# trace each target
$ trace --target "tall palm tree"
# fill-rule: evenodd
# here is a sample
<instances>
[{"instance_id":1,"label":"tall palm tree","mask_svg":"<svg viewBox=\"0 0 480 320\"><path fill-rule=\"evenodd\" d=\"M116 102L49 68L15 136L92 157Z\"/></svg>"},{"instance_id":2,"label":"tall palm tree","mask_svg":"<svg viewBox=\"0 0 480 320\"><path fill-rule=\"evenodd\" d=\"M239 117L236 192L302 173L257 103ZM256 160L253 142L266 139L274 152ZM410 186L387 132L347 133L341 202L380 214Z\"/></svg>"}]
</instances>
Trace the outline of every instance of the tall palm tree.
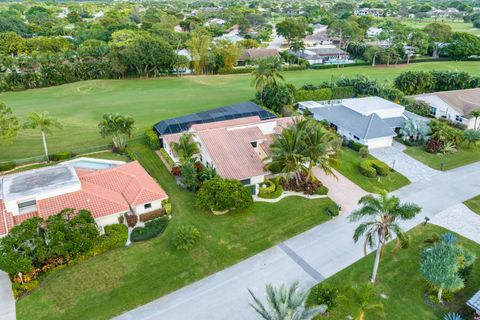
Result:
<instances>
[{"instance_id":1,"label":"tall palm tree","mask_svg":"<svg viewBox=\"0 0 480 320\"><path fill-rule=\"evenodd\" d=\"M50 116L48 112L36 113L38 112L31 112L28 116L26 121L23 126L24 128L35 129L40 129L42 136L43 143L46 160L49 161L48 151L46 139L46 134L53 135L52 128L54 127L60 129L63 127L59 121L55 118Z\"/></svg>"},{"instance_id":2,"label":"tall palm tree","mask_svg":"<svg viewBox=\"0 0 480 320\"><path fill-rule=\"evenodd\" d=\"M279 81L283 81L284 79L280 72L282 69L282 64L279 58L273 57L268 57L258 61L258 65L256 69L252 73L253 78L251 84L258 92L262 93L264 88L267 86L273 86L277 85Z\"/></svg>"},{"instance_id":3,"label":"tall palm tree","mask_svg":"<svg viewBox=\"0 0 480 320\"><path fill-rule=\"evenodd\" d=\"M298 186L300 182L300 174L303 164L306 160L303 154L303 140L306 132L302 129L306 122L299 122L283 130L280 134L276 135L273 142L270 147L272 158L272 162L268 165L280 169L278 170L289 178L290 174L293 173Z\"/></svg>"},{"instance_id":4,"label":"tall palm tree","mask_svg":"<svg viewBox=\"0 0 480 320\"><path fill-rule=\"evenodd\" d=\"M294 282L289 288L284 285L277 288L269 284L266 285L267 299L269 310L261 302L249 289L249 291L254 301L254 304L250 303L250 304L261 317L266 320L308 320L326 311L326 307L322 305L310 308L305 308L305 303L308 297L309 291L302 292L299 288L298 282Z\"/></svg>"},{"instance_id":5,"label":"tall palm tree","mask_svg":"<svg viewBox=\"0 0 480 320\"><path fill-rule=\"evenodd\" d=\"M349 217L349 222L357 222L361 220L366 220L359 225L354 232L353 238L356 243L362 236L365 236L364 247L365 256L367 253L367 247L373 248L377 242L376 254L372 273L371 282L374 283L377 276L382 250L387 242L397 236L397 245L404 245L408 243L408 238L400 226L398 220L408 220L413 218L422 210L419 206L409 203L400 204L400 199L394 196L390 196L383 190L378 198L370 195L363 196L358 202L362 207L352 213Z\"/></svg>"},{"instance_id":6,"label":"tall palm tree","mask_svg":"<svg viewBox=\"0 0 480 320\"><path fill-rule=\"evenodd\" d=\"M303 142L304 145L302 154L308 159L307 179L310 179L313 174L313 168L316 166L320 167L326 174L333 175L332 165L336 162L336 160L340 145L338 136L332 132L327 130L323 125L312 119L308 119L305 127L306 133Z\"/></svg>"},{"instance_id":7,"label":"tall palm tree","mask_svg":"<svg viewBox=\"0 0 480 320\"><path fill-rule=\"evenodd\" d=\"M297 54L300 52L302 52L302 54L305 50L305 45L303 41L299 40L292 40L290 47L291 50L296 54ZM297 55L297 63L298 63L300 58Z\"/></svg>"},{"instance_id":8,"label":"tall palm tree","mask_svg":"<svg viewBox=\"0 0 480 320\"><path fill-rule=\"evenodd\" d=\"M480 118L480 110L473 110L470 114L471 116L475 118L474 127L475 130L480 130L480 125L477 126L478 119Z\"/></svg>"},{"instance_id":9,"label":"tall palm tree","mask_svg":"<svg viewBox=\"0 0 480 320\"><path fill-rule=\"evenodd\" d=\"M184 163L191 158L196 154L200 152L199 148L198 143L193 140L193 133L185 133L180 137L178 142L172 142L170 145L173 150L180 159L180 163Z\"/></svg>"}]
</instances>

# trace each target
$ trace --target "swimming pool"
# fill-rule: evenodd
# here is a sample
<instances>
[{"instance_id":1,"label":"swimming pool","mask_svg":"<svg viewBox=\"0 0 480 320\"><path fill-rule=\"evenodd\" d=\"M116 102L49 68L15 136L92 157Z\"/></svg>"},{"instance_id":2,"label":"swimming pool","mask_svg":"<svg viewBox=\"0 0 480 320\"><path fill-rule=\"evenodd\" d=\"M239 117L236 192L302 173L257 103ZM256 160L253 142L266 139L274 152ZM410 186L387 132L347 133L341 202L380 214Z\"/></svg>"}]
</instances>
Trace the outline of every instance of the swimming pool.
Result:
<instances>
[{"instance_id":1,"label":"swimming pool","mask_svg":"<svg viewBox=\"0 0 480 320\"><path fill-rule=\"evenodd\" d=\"M103 162L92 160L88 160L83 159L76 161L72 162L73 167L78 168L82 168L98 170L103 169L110 168L118 165L114 163L111 163Z\"/></svg>"}]
</instances>

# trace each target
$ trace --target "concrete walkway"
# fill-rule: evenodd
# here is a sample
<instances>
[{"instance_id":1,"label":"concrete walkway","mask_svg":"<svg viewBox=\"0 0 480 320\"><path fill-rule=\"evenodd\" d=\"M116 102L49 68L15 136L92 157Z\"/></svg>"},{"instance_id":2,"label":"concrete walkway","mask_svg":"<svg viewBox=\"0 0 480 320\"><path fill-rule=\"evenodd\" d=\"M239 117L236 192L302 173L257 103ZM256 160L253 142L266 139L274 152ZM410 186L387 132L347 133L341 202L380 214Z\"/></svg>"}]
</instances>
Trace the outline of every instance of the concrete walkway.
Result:
<instances>
[{"instance_id":1,"label":"concrete walkway","mask_svg":"<svg viewBox=\"0 0 480 320\"><path fill-rule=\"evenodd\" d=\"M348 222L345 214L312 229L226 269L138 308L121 315L116 319L167 319L171 320L196 319L221 320L259 319L248 304L251 300L247 290L250 289L260 297L264 297L264 287L267 282L276 285L299 280L303 287L309 287L341 270L363 257L362 243L353 244L352 235L356 225ZM401 224L407 230L423 222L426 215L434 220L439 213L480 193L480 162L433 176L428 180L411 184L393 193L404 201L418 203L424 210L414 219ZM351 190L346 189L344 195L347 199Z\"/></svg>"},{"instance_id":2,"label":"concrete walkway","mask_svg":"<svg viewBox=\"0 0 480 320\"><path fill-rule=\"evenodd\" d=\"M373 156L384 162L409 179L412 183L430 179L441 172L431 168L419 161L409 156L403 152L407 147L402 144L394 141L393 146L386 148L372 149L370 152Z\"/></svg>"},{"instance_id":3,"label":"concrete walkway","mask_svg":"<svg viewBox=\"0 0 480 320\"><path fill-rule=\"evenodd\" d=\"M450 207L436 215L431 221L431 223L441 226L462 235L467 238L480 244L480 215L479 215L472 211L466 206L462 202L460 204Z\"/></svg>"},{"instance_id":4,"label":"concrete walkway","mask_svg":"<svg viewBox=\"0 0 480 320\"><path fill-rule=\"evenodd\" d=\"M14 301L13 293L11 287L11 283L8 274L0 270L0 320L15 320L16 318L15 299Z\"/></svg>"}]
</instances>

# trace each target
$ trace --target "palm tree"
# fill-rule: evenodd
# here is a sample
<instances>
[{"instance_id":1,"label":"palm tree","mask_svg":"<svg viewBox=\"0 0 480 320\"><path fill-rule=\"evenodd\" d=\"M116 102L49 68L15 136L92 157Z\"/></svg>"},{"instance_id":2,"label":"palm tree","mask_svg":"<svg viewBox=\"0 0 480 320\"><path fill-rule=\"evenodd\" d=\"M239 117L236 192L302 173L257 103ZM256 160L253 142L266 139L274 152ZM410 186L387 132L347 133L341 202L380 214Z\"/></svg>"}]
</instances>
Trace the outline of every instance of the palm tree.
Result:
<instances>
[{"instance_id":1,"label":"palm tree","mask_svg":"<svg viewBox=\"0 0 480 320\"><path fill-rule=\"evenodd\" d=\"M305 308L305 303L308 297L309 291L302 292L299 288L298 282L294 282L289 288L283 285L278 288L276 288L269 284L266 284L267 300L270 311L261 302L249 289L249 292L254 300L254 304L250 303L250 304L261 317L266 320L308 320L326 311L326 307L322 305L310 308Z\"/></svg>"},{"instance_id":2,"label":"palm tree","mask_svg":"<svg viewBox=\"0 0 480 320\"><path fill-rule=\"evenodd\" d=\"M347 292L349 293L348 297L343 297L341 298L346 299L348 304L354 304L354 308L356 309L354 320L366 320L366 312L373 312L382 318L384 315L384 305L380 302L372 302L373 299L377 293L374 286L369 283L353 286L348 288Z\"/></svg>"},{"instance_id":3,"label":"palm tree","mask_svg":"<svg viewBox=\"0 0 480 320\"><path fill-rule=\"evenodd\" d=\"M468 129L463 132L463 140L468 142L468 147L469 147L473 144L475 147L477 144L479 140L480 142L480 131L478 131L474 129Z\"/></svg>"},{"instance_id":4,"label":"palm tree","mask_svg":"<svg viewBox=\"0 0 480 320\"><path fill-rule=\"evenodd\" d=\"M186 160L192 158L196 154L200 152L199 148L198 143L193 140L193 133L185 133L180 137L178 142L172 142L170 145L173 150L179 158L182 164L186 162Z\"/></svg>"},{"instance_id":5,"label":"palm tree","mask_svg":"<svg viewBox=\"0 0 480 320\"><path fill-rule=\"evenodd\" d=\"M212 166L208 164L201 172L200 175L200 179L202 182L207 181L212 179L218 175L215 168Z\"/></svg>"},{"instance_id":6,"label":"palm tree","mask_svg":"<svg viewBox=\"0 0 480 320\"><path fill-rule=\"evenodd\" d=\"M309 160L307 172L308 172L307 179L311 178L313 174L313 167L318 166L327 174L334 175L333 173L332 166L336 161L337 154L340 146L339 140L337 135L330 131L313 119L309 120L306 120L305 131L306 129L305 139L303 139L304 146L303 151L303 155Z\"/></svg>"},{"instance_id":7,"label":"palm tree","mask_svg":"<svg viewBox=\"0 0 480 320\"><path fill-rule=\"evenodd\" d=\"M278 81L283 81L284 79L280 72L282 68L281 62L278 58L272 57L268 57L258 61L258 65L256 69L252 73L253 78L251 84L258 92L262 93L265 87L271 85L276 86L278 83Z\"/></svg>"},{"instance_id":8,"label":"palm tree","mask_svg":"<svg viewBox=\"0 0 480 320\"><path fill-rule=\"evenodd\" d=\"M300 52L304 53L303 52L305 51L305 45L303 41L299 40L292 40L290 47L291 50L296 54L297 58L297 63L298 63L300 58L299 58L297 54Z\"/></svg>"},{"instance_id":9,"label":"palm tree","mask_svg":"<svg viewBox=\"0 0 480 320\"><path fill-rule=\"evenodd\" d=\"M474 127L475 130L480 130L480 125L477 126L477 122L480 117L480 110L473 110L470 114L471 116L475 118Z\"/></svg>"},{"instance_id":10,"label":"palm tree","mask_svg":"<svg viewBox=\"0 0 480 320\"><path fill-rule=\"evenodd\" d=\"M302 122L296 123L289 127L284 129L281 133L275 136L270 148L272 156L272 160L269 166L279 168L279 171L288 177L293 172L297 185L301 184L299 175L305 161L305 157L303 154L303 140L306 132L302 129L306 122Z\"/></svg>"},{"instance_id":11,"label":"palm tree","mask_svg":"<svg viewBox=\"0 0 480 320\"><path fill-rule=\"evenodd\" d=\"M46 139L46 134L52 135L52 127L55 127L61 130L63 126L61 124L56 118L50 116L48 112L39 113L35 112L31 112L28 116L26 121L22 127L32 129L37 129L37 128L41 130L44 149L46 160L49 161L48 151Z\"/></svg>"},{"instance_id":12,"label":"palm tree","mask_svg":"<svg viewBox=\"0 0 480 320\"><path fill-rule=\"evenodd\" d=\"M367 221L361 223L354 232L353 238L356 243L361 236L365 236L364 249L365 255L367 255L367 247L373 248L377 241L377 247L371 281L373 284L376 279L381 255L384 245L396 235L397 237L397 245L404 245L408 243L408 238L400 226L398 220L408 220L414 218L422 209L416 205L409 203L400 204L400 199L394 196L390 196L383 190L378 198L371 195L364 196L359 201L359 205L363 206L352 213L349 217L349 222L356 222L367 219Z\"/></svg>"}]
</instances>

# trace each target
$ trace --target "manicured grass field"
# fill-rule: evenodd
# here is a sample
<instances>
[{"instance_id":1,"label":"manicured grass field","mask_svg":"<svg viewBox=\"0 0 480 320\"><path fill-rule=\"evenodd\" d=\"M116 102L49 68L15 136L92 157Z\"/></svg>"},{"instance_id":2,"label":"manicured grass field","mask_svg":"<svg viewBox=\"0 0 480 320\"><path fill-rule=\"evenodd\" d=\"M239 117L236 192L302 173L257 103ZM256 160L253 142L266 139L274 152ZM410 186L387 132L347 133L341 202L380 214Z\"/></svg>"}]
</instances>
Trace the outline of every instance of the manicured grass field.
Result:
<instances>
[{"instance_id":1,"label":"manicured grass field","mask_svg":"<svg viewBox=\"0 0 480 320\"><path fill-rule=\"evenodd\" d=\"M146 128L163 119L174 117L252 99L255 91L250 85L251 77L248 73L239 75L177 77L135 80L106 80L86 81L55 87L0 94L0 100L10 106L20 119L24 119L27 113L33 111L48 111L65 125L63 130L54 130L54 135L48 138L49 149L51 153L65 151L77 151L82 148L106 144L110 141L100 138L97 125L102 115L107 112L117 112L131 115L136 121L137 128L136 135L141 134ZM365 74L381 82L392 79L403 71L410 70L423 70L442 69L467 71L473 74L480 72L480 62L432 62L388 67L382 66L375 67L365 66L333 69L284 72L287 82L298 86L308 83L318 83L337 79L342 76L352 76L358 74ZM0 161L25 158L42 155L43 151L40 133L32 130L23 130L10 146L0 146Z\"/></svg>"},{"instance_id":2,"label":"manicured grass field","mask_svg":"<svg viewBox=\"0 0 480 320\"><path fill-rule=\"evenodd\" d=\"M443 164L443 170L448 170L452 169L469 164L480 161L480 147L472 148L463 147L456 152L448 154L433 154L426 152L422 146L408 146L404 152L410 156L422 162L433 169L442 170L442 162Z\"/></svg>"},{"instance_id":3,"label":"manicured grass field","mask_svg":"<svg viewBox=\"0 0 480 320\"><path fill-rule=\"evenodd\" d=\"M160 297L172 291L234 264L282 241L330 219L325 213L325 207L333 201L329 199L308 200L300 197L288 197L275 204L255 203L252 208L241 212L232 212L222 216L215 216L211 213L200 210L194 206L194 194L180 189L157 155L141 142L131 144L131 149L135 152L143 166L159 181L171 198L174 216L165 233L159 237L143 243L136 244L126 249L117 249L56 272L47 278L36 291L16 302L18 319L107 319ZM191 252L180 252L173 248L170 242L171 235L179 225L195 225L201 231L201 241Z\"/></svg>"},{"instance_id":4,"label":"manicured grass field","mask_svg":"<svg viewBox=\"0 0 480 320\"><path fill-rule=\"evenodd\" d=\"M369 178L361 174L359 170L359 166L362 161L366 159L361 158L358 152L355 151L348 148L342 148L342 151L339 156L338 163L334 165L334 168L346 177L366 191L375 193L379 193L381 190L385 190L389 192L396 190L410 183L408 179L396 171L392 172L386 177ZM372 155L368 159L375 159Z\"/></svg>"},{"instance_id":5,"label":"manicured grass field","mask_svg":"<svg viewBox=\"0 0 480 320\"><path fill-rule=\"evenodd\" d=\"M471 33L476 35L480 35L480 29L473 27L473 22L464 22L456 21L452 22L451 20L441 19L437 19L437 22L445 23L451 26L453 32L464 32ZM400 21L410 27L422 29L427 25L435 21L432 19L424 19L420 21L412 19L403 19Z\"/></svg>"},{"instance_id":6,"label":"manicured grass field","mask_svg":"<svg viewBox=\"0 0 480 320\"><path fill-rule=\"evenodd\" d=\"M456 294L453 301L445 304L446 307L430 306L425 303L426 299L424 295L428 286L419 271L420 256L426 245L423 241L430 237L433 233L442 234L448 231L440 227L432 225L420 225L408 232L411 239L410 247L399 251L396 255L392 255L393 243L389 244L386 252L381 261L376 286L380 294L385 294L387 298L376 297L372 302L383 302L385 315L383 319L393 320L416 319L443 319L444 314L451 311L457 311L462 308L467 309L465 303L480 287L480 261L477 259L465 288ZM348 287L369 281L373 265L374 255L370 255L362 259L328 279L323 283L339 288L340 294L344 295ZM347 316L358 310L358 306L352 306L340 299L339 305L333 309L328 319L347 319ZM480 246L472 241L459 236L460 243L480 257ZM366 319L380 319L379 315L367 313ZM347 293L346 300L351 300Z\"/></svg>"},{"instance_id":7,"label":"manicured grass field","mask_svg":"<svg viewBox=\"0 0 480 320\"><path fill-rule=\"evenodd\" d=\"M477 196L464 202L465 205L471 210L476 213L480 215L480 195Z\"/></svg>"}]
</instances>

